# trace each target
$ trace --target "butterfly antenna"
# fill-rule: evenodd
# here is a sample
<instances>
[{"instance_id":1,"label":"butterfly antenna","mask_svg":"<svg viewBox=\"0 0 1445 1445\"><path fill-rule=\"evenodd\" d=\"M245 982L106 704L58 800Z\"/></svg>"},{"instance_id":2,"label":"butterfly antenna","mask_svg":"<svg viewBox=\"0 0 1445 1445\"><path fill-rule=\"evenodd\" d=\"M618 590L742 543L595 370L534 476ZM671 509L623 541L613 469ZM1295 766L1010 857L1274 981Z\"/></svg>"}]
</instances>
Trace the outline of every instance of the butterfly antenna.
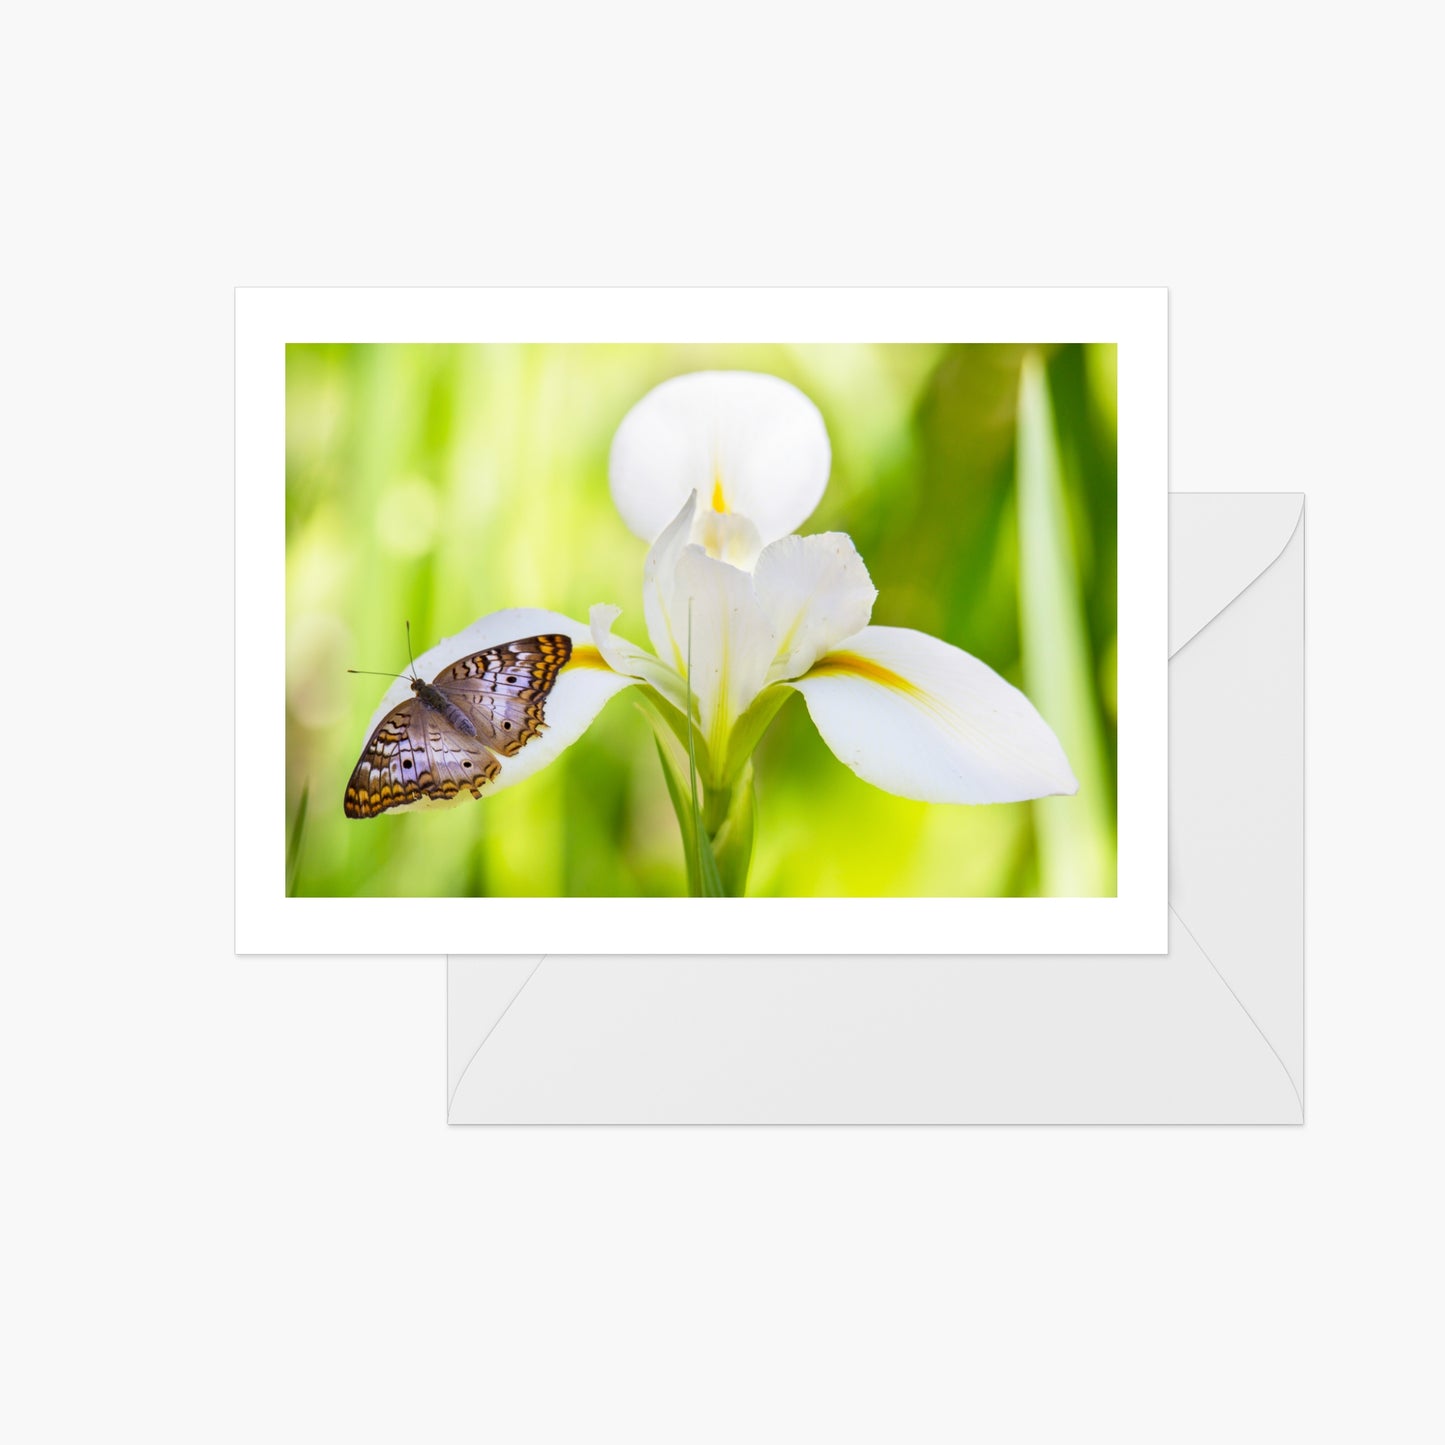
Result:
<instances>
[{"instance_id":1,"label":"butterfly antenna","mask_svg":"<svg viewBox=\"0 0 1445 1445\"><path fill-rule=\"evenodd\" d=\"M380 676L396 679L416 677L416 669L411 647L409 620L406 625L408 652L410 667L409 673L390 673L379 671L348 668L348 674Z\"/></svg>"}]
</instances>

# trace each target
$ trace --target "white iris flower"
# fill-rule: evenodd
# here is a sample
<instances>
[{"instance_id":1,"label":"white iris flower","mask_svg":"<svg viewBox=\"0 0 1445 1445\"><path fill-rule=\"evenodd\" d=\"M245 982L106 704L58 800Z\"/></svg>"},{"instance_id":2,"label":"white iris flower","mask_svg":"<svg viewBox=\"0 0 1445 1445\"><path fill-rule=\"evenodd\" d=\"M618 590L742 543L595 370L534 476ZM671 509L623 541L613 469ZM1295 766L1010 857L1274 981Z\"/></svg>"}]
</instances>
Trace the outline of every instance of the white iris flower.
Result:
<instances>
[{"instance_id":1,"label":"white iris flower","mask_svg":"<svg viewBox=\"0 0 1445 1445\"><path fill-rule=\"evenodd\" d=\"M776 377L742 372L704 372L675 377L652 390L623 418L609 458L612 496L628 527L651 546L644 567L644 609L651 654L612 632L619 608L596 605L587 626L559 614L529 609L494 613L416 660L421 676L481 647L540 632L564 632L574 641L574 654L546 702L546 730L504 766L491 791L514 784L544 766L580 735L620 688L640 685L696 766L710 838L726 847L746 791L746 844L733 880L740 883L751 848L751 754L790 691L801 693L814 723L835 755L865 781L896 795L936 803L1004 803L1077 792L1077 782L1056 736L1024 695L981 661L947 642L912 629L869 625L877 592L851 539L843 532L795 536L824 493L832 458L827 431L817 407L796 388Z\"/></svg>"}]
</instances>

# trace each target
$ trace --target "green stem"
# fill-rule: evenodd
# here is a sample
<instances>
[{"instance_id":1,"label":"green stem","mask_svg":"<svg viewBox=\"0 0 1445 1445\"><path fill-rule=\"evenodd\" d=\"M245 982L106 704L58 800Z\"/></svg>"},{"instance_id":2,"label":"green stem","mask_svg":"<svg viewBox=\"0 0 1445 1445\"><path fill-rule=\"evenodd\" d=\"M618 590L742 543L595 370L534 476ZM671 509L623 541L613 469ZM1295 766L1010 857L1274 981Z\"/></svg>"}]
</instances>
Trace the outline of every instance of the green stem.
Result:
<instances>
[{"instance_id":1,"label":"green stem","mask_svg":"<svg viewBox=\"0 0 1445 1445\"><path fill-rule=\"evenodd\" d=\"M710 753L691 716L692 700L690 683L686 686L686 714L651 686L639 686L636 697L653 730L664 777L681 831L689 897L744 897L755 835L756 803L751 759L736 743L729 742L725 781L714 780ZM770 689L746 716L742 738L752 746L790 693L789 688Z\"/></svg>"},{"instance_id":2,"label":"green stem","mask_svg":"<svg viewBox=\"0 0 1445 1445\"><path fill-rule=\"evenodd\" d=\"M725 896L744 897L755 835L756 819L756 802L752 768L750 762L731 790L725 794L719 793L713 797L726 804L721 820L715 828L710 828L710 841Z\"/></svg>"}]
</instances>

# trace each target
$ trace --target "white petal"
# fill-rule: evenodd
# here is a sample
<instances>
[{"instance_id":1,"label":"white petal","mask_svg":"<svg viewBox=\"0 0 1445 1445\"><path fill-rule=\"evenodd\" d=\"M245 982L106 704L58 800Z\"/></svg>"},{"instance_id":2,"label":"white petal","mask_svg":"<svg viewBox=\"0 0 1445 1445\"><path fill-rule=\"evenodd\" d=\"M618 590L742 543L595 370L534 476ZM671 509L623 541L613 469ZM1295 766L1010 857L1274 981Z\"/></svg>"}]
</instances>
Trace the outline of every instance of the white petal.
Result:
<instances>
[{"instance_id":1,"label":"white petal","mask_svg":"<svg viewBox=\"0 0 1445 1445\"><path fill-rule=\"evenodd\" d=\"M685 672L685 614L681 621L682 633L678 632L679 621L670 615L677 564L691 537L697 505L696 495L690 493L673 519L657 538L650 549L644 565L643 590L645 621L655 654L661 661L681 674Z\"/></svg>"},{"instance_id":2,"label":"white petal","mask_svg":"<svg viewBox=\"0 0 1445 1445\"><path fill-rule=\"evenodd\" d=\"M867 627L877 592L851 539L845 533L825 533L805 537L789 536L772 543L762 552L754 572L754 586L759 601L780 642L769 676L772 681L794 678L807 671L828 650Z\"/></svg>"},{"instance_id":3,"label":"white petal","mask_svg":"<svg viewBox=\"0 0 1445 1445\"><path fill-rule=\"evenodd\" d=\"M505 609L480 618L461 632L436 644L415 658L416 674L428 682L458 659L493 645L547 633L563 633L573 640L573 655L560 673L545 703L545 725L540 735L529 741L515 757L501 759L501 774L483 790L486 795L510 787L543 768L580 737L610 698L635 680L611 670L595 646L589 626L550 610ZM388 689L367 727L367 737L388 711L412 694L408 678L399 679ZM392 808L389 812L435 809L451 806L471 796L465 792L449 802L428 800Z\"/></svg>"},{"instance_id":4,"label":"white petal","mask_svg":"<svg viewBox=\"0 0 1445 1445\"><path fill-rule=\"evenodd\" d=\"M792 532L813 512L826 486L832 456L826 428L817 407L797 388L777 377L749 372L699 372L676 377L657 386L632 408L615 433L610 456L611 489L616 506L630 529L649 543L663 531L691 492L700 492L703 508L720 513L740 513L753 521L765 543Z\"/></svg>"},{"instance_id":5,"label":"white petal","mask_svg":"<svg viewBox=\"0 0 1445 1445\"><path fill-rule=\"evenodd\" d=\"M719 513L700 506L696 510L690 537L692 543L702 547L709 555L746 571L752 571L763 548L761 536L751 519L738 513Z\"/></svg>"},{"instance_id":6,"label":"white petal","mask_svg":"<svg viewBox=\"0 0 1445 1445\"><path fill-rule=\"evenodd\" d=\"M933 802L972 803L1009 802L1077 791L1078 785L1057 738L1025 696L978 659L929 635L907 629L870 626L826 655L808 675L790 683L803 693L814 724L837 756L867 782L901 796Z\"/></svg>"},{"instance_id":7,"label":"white petal","mask_svg":"<svg viewBox=\"0 0 1445 1445\"><path fill-rule=\"evenodd\" d=\"M697 717L712 758L721 761L726 755L725 743L733 724L766 683L768 669L776 650L776 637L754 595L751 575L707 555L700 547L686 547L675 569L669 609L685 663L690 659L688 673Z\"/></svg>"}]
</instances>

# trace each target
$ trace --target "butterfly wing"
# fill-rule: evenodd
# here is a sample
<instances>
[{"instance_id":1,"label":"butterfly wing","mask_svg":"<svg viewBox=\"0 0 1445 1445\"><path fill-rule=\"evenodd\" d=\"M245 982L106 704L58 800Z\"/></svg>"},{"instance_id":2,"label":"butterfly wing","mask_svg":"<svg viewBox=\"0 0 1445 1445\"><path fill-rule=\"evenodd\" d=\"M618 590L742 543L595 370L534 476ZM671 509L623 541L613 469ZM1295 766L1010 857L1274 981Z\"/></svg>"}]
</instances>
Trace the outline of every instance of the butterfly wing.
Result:
<instances>
[{"instance_id":1,"label":"butterfly wing","mask_svg":"<svg viewBox=\"0 0 1445 1445\"><path fill-rule=\"evenodd\" d=\"M389 809L426 799L450 800L464 790L479 798L483 785L498 776L502 765L476 740L458 733L438 714L412 697L391 710L378 724L364 748L346 788L345 813L350 818L369 818Z\"/></svg>"},{"instance_id":2,"label":"butterfly wing","mask_svg":"<svg viewBox=\"0 0 1445 1445\"><path fill-rule=\"evenodd\" d=\"M564 634L547 634L510 642L481 650L452 664L436 677L432 685L463 710L477 728L477 740L502 756L513 756L544 727L544 705L560 671L571 656L572 640Z\"/></svg>"}]
</instances>

